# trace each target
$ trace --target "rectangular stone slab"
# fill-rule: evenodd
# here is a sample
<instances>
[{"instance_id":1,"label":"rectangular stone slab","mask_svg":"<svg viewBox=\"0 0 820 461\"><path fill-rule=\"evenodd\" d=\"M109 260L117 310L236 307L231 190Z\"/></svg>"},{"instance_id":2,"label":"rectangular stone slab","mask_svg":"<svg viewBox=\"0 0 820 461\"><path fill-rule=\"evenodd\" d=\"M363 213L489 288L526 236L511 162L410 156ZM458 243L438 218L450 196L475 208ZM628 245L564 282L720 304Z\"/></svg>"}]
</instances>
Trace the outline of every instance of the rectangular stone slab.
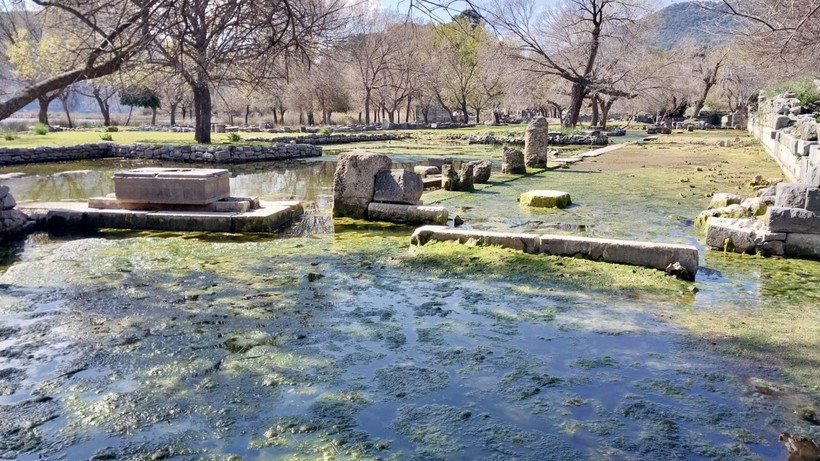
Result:
<instances>
[{"instance_id":1,"label":"rectangular stone slab","mask_svg":"<svg viewBox=\"0 0 820 461\"><path fill-rule=\"evenodd\" d=\"M123 229L180 231L233 232L272 232L300 217L303 213L303 208L298 201L267 202L262 201L259 208L242 213L230 212L141 211L118 209L99 209L89 208L85 202L56 202L28 203L20 207L23 212L47 226L64 230L73 228L84 229L118 228Z\"/></svg>"},{"instance_id":2,"label":"rectangular stone slab","mask_svg":"<svg viewBox=\"0 0 820 461\"><path fill-rule=\"evenodd\" d=\"M774 232L795 233L820 234L820 214L808 210L793 208L769 207L766 214L765 221L770 231Z\"/></svg>"},{"instance_id":3,"label":"rectangular stone slab","mask_svg":"<svg viewBox=\"0 0 820 461\"><path fill-rule=\"evenodd\" d=\"M226 198L230 195L230 172L224 169L165 168L146 167L127 171L118 172L113 175L116 198L122 202L135 202L153 204L171 204L204 205Z\"/></svg>"},{"instance_id":4,"label":"rectangular stone slab","mask_svg":"<svg viewBox=\"0 0 820 461\"><path fill-rule=\"evenodd\" d=\"M557 235L541 235L453 229L443 226L422 226L415 231L411 238L413 244L423 245L430 241L455 241L461 243L471 241L481 244L499 246L535 254L544 253L560 256L573 256L580 255L590 259L607 262L641 266L664 270L671 264L678 262L688 273L689 280L693 280L698 269L699 261L698 251L696 247L689 245L670 244Z\"/></svg>"}]
</instances>

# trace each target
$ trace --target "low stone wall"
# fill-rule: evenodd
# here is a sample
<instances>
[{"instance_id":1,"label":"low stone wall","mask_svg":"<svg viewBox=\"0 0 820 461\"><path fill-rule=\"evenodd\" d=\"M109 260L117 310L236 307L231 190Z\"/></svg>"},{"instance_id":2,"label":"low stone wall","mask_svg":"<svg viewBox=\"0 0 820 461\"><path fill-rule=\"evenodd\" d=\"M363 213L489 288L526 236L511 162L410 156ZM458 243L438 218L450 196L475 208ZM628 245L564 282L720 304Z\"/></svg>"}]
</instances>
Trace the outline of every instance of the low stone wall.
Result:
<instances>
[{"instance_id":1,"label":"low stone wall","mask_svg":"<svg viewBox=\"0 0 820 461\"><path fill-rule=\"evenodd\" d=\"M252 142L268 142L291 143L316 145L341 144L364 142L402 140L410 137L406 134L376 133L357 133L354 134L309 135L292 137L254 137L246 139Z\"/></svg>"},{"instance_id":2,"label":"low stone wall","mask_svg":"<svg viewBox=\"0 0 820 461\"><path fill-rule=\"evenodd\" d=\"M551 133L548 137L548 145L609 145L609 140L608 136L603 134L595 135L573 135L567 136ZM510 137L497 137L489 135L447 135L443 139L461 141L466 141L470 144L488 144L525 145L524 138Z\"/></svg>"},{"instance_id":3,"label":"low stone wall","mask_svg":"<svg viewBox=\"0 0 820 461\"><path fill-rule=\"evenodd\" d=\"M118 157L161 160L188 163L241 163L317 157L322 155L321 147L305 144L293 144L277 143L270 146L209 146L191 145L187 146L124 145L114 145L112 151L113 157Z\"/></svg>"},{"instance_id":4,"label":"low stone wall","mask_svg":"<svg viewBox=\"0 0 820 461\"><path fill-rule=\"evenodd\" d=\"M112 157L111 151L112 143L98 143L96 144L86 144L67 147L47 147L25 148L0 148L0 165L14 165L32 163L40 163L105 158Z\"/></svg>"},{"instance_id":5,"label":"low stone wall","mask_svg":"<svg viewBox=\"0 0 820 461\"><path fill-rule=\"evenodd\" d=\"M40 163L105 158L128 158L149 159L190 163L240 163L318 157L322 155L321 148L313 145L276 143L270 146L223 146L201 145L149 145L145 144L121 145L110 143L98 143L64 147L8 148L0 148L0 165L14 165L32 163Z\"/></svg>"},{"instance_id":6,"label":"low stone wall","mask_svg":"<svg viewBox=\"0 0 820 461\"><path fill-rule=\"evenodd\" d=\"M780 166L784 174L789 180L814 186L820 186L820 145L815 141L798 140L793 134L781 130L777 130L755 117L750 117L747 128L761 143L769 154Z\"/></svg>"}]
</instances>

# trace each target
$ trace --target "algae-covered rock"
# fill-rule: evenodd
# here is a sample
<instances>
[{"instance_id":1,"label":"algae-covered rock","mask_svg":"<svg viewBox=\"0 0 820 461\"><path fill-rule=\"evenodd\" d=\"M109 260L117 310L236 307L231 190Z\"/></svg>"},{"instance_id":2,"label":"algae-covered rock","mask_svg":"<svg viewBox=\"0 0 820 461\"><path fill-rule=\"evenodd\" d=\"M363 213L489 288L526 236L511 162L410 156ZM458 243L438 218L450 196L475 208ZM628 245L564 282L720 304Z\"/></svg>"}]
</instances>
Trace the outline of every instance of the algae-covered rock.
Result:
<instances>
[{"instance_id":1,"label":"algae-covered rock","mask_svg":"<svg viewBox=\"0 0 820 461\"><path fill-rule=\"evenodd\" d=\"M569 193L561 191L547 190L535 190L521 194L519 201L522 206L545 208L564 208L568 206L572 203Z\"/></svg>"}]
</instances>

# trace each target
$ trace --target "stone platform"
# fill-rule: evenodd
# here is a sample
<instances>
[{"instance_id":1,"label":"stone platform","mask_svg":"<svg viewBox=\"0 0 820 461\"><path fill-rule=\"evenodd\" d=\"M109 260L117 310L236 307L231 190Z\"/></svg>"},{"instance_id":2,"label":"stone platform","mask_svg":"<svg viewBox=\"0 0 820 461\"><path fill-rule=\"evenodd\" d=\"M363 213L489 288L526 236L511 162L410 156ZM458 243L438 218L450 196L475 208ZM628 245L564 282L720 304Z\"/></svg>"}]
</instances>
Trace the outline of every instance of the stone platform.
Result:
<instances>
[{"instance_id":1,"label":"stone platform","mask_svg":"<svg viewBox=\"0 0 820 461\"><path fill-rule=\"evenodd\" d=\"M259 201L259 208L244 212L172 211L155 211L116 209L100 209L90 208L86 202L41 202L18 204L18 209L37 221L40 225L52 230L87 230L107 228L142 230L228 232L271 232L279 229L303 215L303 209L299 201L281 201L273 202Z\"/></svg>"},{"instance_id":2,"label":"stone platform","mask_svg":"<svg viewBox=\"0 0 820 461\"><path fill-rule=\"evenodd\" d=\"M558 235L544 235L452 229L444 226L427 225L416 229L411 238L412 244L423 245L430 241L447 241L463 243L470 241L485 245L495 245L532 254L545 254L574 257L579 255L589 259L606 262L648 267L665 271L682 279L693 281L698 268L699 260L697 248L689 245L671 244Z\"/></svg>"}]
</instances>

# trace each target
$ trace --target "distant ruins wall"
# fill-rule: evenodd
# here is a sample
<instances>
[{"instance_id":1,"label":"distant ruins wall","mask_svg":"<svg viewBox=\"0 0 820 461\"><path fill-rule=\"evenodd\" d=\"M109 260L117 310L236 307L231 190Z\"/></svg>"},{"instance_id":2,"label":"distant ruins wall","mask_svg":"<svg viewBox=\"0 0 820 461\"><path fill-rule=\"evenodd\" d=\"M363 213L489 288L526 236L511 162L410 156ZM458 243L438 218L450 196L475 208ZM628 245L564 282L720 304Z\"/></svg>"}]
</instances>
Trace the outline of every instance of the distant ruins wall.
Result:
<instances>
[{"instance_id":1,"label":"distant ruins wall","mask_svg":"<svg viewBox=\"0 0 820 461\"><path fill-rule=\"evenodd\" d=\"M0 166L33 163L41 163L106 158L123 158L149 159L188 163L241 163L317 157L322 155L322 149L316 145L298 144L286 144L280 142L269 146L224 146L202 145L149 145L145 144L123 145L108 143L87 144L65 147L7 148L0 148Z\"/></svg>"},{"instance_id":2,"label":"distant ruins wall","mask_svg":"<svg viewBox=\"0 0 820 461\"><path fill-rule=\"evenodd\" d=\"M791 94L786 93L771 100L760 97L758 111L749 115L747 128L761 143L770 155L780 166L785 176L793 182L802 183L814 187L820 187L820 143L818 143L818 125L813 114L800 115L801 109L800 102Z\"/></svg>"}]
</instances>

